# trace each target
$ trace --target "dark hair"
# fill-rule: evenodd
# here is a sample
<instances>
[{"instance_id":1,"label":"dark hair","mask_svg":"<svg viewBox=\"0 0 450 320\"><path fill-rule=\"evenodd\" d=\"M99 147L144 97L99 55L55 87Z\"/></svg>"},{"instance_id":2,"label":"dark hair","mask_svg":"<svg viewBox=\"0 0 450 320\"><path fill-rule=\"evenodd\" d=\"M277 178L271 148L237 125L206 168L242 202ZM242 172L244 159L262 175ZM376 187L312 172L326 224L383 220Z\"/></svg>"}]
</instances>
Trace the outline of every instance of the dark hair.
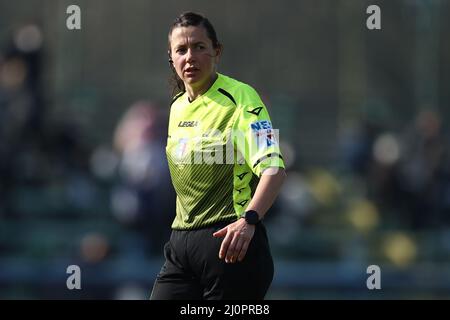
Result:
<instances>
[{"instance_id":1,"label":"dark hair","mask_svg":"<svg viewBox=\"0 0 450 320\"><path fill-rule=\"evenodd\" d=\"M214 28L208 19L202 15L197 13L191 12L184 12L175 19L170 29L168 36L168 47L169 63L173 73L172 77L170 79L170 83L172 87L172 94L174 95L180 92L185 92L185 87L183 81L179 78L173 65L171 55L170 38L173 30L178 27L199 26L203 26L207 33L208 38L212 41L213 48L217 49L222 47L218 39Z\"/></svg>"}]
</instances>

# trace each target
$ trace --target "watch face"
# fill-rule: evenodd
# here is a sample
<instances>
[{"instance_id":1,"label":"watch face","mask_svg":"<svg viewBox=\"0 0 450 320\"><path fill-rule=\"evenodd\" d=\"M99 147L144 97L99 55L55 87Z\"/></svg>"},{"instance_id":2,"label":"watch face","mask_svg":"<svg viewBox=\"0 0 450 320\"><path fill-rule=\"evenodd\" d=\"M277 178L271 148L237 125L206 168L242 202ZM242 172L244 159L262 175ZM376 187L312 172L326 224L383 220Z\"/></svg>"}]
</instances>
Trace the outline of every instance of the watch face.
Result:
<instances>
[{"instance_id":1,"label":"watch face","mask_svg":"<svg viewBox=\"0 0 450 320\"><path fill-rule=\"evenodd\" d=\"M245 219L249 224L253 224L253 225L258 223L259 221L259 217L256 211L247 211L245 214Z\"/></svg>"}]
</instances>

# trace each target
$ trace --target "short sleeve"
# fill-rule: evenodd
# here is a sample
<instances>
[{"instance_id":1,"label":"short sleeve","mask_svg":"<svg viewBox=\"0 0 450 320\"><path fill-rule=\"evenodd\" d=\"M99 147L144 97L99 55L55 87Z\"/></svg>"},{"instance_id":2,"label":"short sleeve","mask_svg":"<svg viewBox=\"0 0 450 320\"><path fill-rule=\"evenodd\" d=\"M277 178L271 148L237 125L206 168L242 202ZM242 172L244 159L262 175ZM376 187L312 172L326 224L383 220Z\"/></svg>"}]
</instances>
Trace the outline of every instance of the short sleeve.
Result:
<instances>
[{"instance_id":1,"label":"short sleeve","mask_svg":"<svg viewBox=\"0 0 450 320\"><path fill-rule=\"evenodd\" d=\"M285 167L279 144L279 131L273 127L269 114L266 107L255 90L248 85L239 100L238 113L233 126L233 138L234 144L239 154L238 161L245 161L256 176L260 177L264 170L270 167L286 168Z\"/></svg>"}]
</instances>

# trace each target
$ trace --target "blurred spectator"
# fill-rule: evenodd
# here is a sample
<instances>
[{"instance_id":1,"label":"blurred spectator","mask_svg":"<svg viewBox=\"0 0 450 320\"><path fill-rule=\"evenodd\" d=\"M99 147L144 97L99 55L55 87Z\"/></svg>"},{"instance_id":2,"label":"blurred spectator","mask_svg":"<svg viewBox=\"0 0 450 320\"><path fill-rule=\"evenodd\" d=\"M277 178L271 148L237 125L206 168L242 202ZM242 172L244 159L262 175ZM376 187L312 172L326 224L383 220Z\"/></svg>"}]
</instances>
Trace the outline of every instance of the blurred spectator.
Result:
<instances>
[{"instance_id":1,"label":"blurred spectator","mask_svg":"<svg viewBox=\"0 0 450 320\"><path fill-rule=\"evenodd\" d=\"M410 221L413 228L438 227L445 219L448 224L448 217L442 216L446 209L448 213L448 202L445 198L449 196L448 191L450 181L448 168L449 170L448 146L442 133L442 122L439 114L431 110L424 110L419 112L413 125L406 132L403 139L402 148L402 152L397 177L402 199L399 199L399 204Z\"/></svg>"},{"instance_id":2,"label":"blurred spectator","mask_svg":"<svg viewBox=\"0 0 450 320\"><path fill-rule=\"evenodd\" d=\"M379 117L368 121L363 121L361 129L353 132L349 131L344 135L341 143L345 165L353 173L361 177L365 181L367 196L379 205L385 222L391 222L415 229L435 227L446 221L450 222L448 217L450 189L448 144L443 135L441 118L437 113L431 110L424 110L419 112L412 125L399 129L400 134L388 131L388 126L382 124Z\"/></svg>"},{"instance_id":3,"label":"blurred spectator","mask_svg":"<svg viewBox=\"0 0 450 320\"><path fill-rule=\"evenodd\" d=\"M40 133L42 128L43 111L41 78L42 56L42 35L41 30L37 25L29 24L18 28L9 41L7 47L3 49L4 54L0 56L0 200L0 215L15 216L15 209L11 202L11 193L17 183L16 174L28 170L20 166L24 163L17 163L20 155L27 154L38 157L37 164L42 156L38 154Z\"/></svg>"},{"instance_id":4,"label":"blurred spectator","mask_svg":"<svg viewBox=\"0 0 450 320\"><path fill-rule=\"evenodd\" d=\"M164 120L156 105L141 100L132 105L120 121L116 129L114 139L114 146L121 156L119 171L121 180L120 184L113 193L112 200L113 211L118 220L138 230L148 239L150 252L157 255L161 254L160 250L169 237L170 224L175 215L174 200L175 195L171 186L167 164L165 157L165 145L163 139Z\"/></svg>"},{"instance_id":5,"label":"blurred spectator","mask_svg":"<svg viewBox=\"0 0 450 320\"><path fill-rule=\"evenodd\" d=\"M398 136L391 133L380 133L374 140L372 147L372 155L370 169L367 179L369 196L382 206L382 211L391 216L385 218L409 228L417 229L437 227L448 219L444 214L448 209L448 191L449 186L448 155L448 147L442 134L441 119L435 111L425 110L418 113L413 124L403 129L403 133Z\"/></svg>"}]
</instances>

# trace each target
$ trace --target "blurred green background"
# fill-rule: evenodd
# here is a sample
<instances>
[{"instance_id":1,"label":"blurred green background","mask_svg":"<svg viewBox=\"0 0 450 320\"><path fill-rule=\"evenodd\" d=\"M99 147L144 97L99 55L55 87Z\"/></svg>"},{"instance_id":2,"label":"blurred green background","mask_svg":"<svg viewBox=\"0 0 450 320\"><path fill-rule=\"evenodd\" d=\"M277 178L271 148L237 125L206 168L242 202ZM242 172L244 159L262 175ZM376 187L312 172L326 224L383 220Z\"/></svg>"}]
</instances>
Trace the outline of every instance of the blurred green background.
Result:
<instances>
[{"instance_id":1,"label":"blurred green background","mask_svg":"<svg viewBox=\"0 0 450 320\"><path fill-rule=\"evenodd\" d=\"M449 157L450 81L450 0L428 0L365 1L361 0L253 1L107 1L103 0L0 1L0 299L147 299L163 260L162 251L174 213L175 200L164 155L168 110L171 99L167 53L167 32L175 17L187 9L203 13L211 20L225 49L218 71L256 87L268 107L275 127L280 129L281 146L286 160L288 177L279 198L266 219L275 263L275 277L267 299L450 299L450 161ZM81 266L81 290L66 289L67 267L74 264ZM67 9L72 3L81 7L81 30L66 29ZM368 30L366 8L374 3L381 8L381 30ZM366 286L368 265L381 267L381 290L369 290Z\"/></svg>"}]
</instances>

